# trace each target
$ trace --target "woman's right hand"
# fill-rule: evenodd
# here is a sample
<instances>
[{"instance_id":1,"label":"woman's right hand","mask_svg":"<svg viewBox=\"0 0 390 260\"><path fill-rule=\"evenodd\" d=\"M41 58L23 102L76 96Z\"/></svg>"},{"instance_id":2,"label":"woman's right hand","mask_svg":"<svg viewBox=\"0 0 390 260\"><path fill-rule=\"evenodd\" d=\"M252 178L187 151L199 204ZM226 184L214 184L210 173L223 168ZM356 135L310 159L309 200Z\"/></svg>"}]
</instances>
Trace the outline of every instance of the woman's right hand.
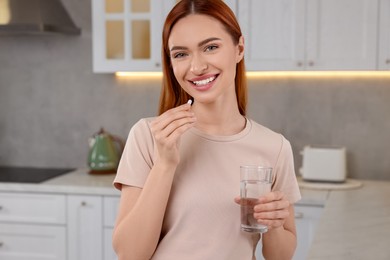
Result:
<instances>
[{"instance_id":1,"label":"woman's right hand","mask_svg":"<svg viewBox=\"0 0 390 260\"><path fill-rule=\"evenodd\" d=\"M180 158L178 150L181 135L193 126L196 120L195 114L191 111L191 105L186 103L180 106L171 109L162 114L152 121L150 127L156 143L158 152L158 156L157 160L159 160L165 163L176 166L179 162Z\"/></svg>"}]
</instances>

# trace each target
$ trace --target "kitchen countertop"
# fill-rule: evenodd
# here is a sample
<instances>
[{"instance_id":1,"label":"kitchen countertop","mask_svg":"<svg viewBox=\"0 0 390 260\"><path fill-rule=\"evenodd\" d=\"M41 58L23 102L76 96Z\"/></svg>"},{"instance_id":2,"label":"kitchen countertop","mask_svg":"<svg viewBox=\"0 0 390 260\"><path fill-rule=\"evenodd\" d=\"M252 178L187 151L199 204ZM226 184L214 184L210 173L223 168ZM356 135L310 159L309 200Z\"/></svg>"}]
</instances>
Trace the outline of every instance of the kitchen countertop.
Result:
<instances>
[{"instance_id":1,"label":"kitchen countertop","mask_svg":"<svg viewBox=\"0 0 390 260\"><path fill-rule=\"evenodd\" d=\"M319 221L309 254L308 260L353 260L365 259L386 260L390 259L390 181L374 181L362 180L362 187L346 190L320 190L301 188L302 200L297 203L301 205L324 206L323 213ZM15 192L38 192L93 195L120 196L120 192L113 187L112 183L115 176L114 174L104 175L88 175L88 169L78 169L72 172L53 178L38 184L14 183L0 183L0 191Z\"/></svg>"},{"instance_id":2,"label":"kitchen countertop","mask_svg":"<svg viewBox=\"0 0 390 260\"><path fill-rule=\"evenodd\" d=\"M110 195L119 196L120 192L113 187L112 183L115 177L115 174L110 174L94 175L88 174L88 169L78 169L76 170L59 176L37 184L27 183L6 183L0 182L0 191L17 192L36 192L59 193L73 194L94 195Z\"/></svg>"},{"instance_id":3,"label":"kitchen countertop","mask_svg":"<svg viewBox=\"0 0 390 260\"><path fill-rule=\"evenodd\" d=\"M390 259L390 181L362 181L363 185L361 188L346 190L335 190L329 191L329 195L326 201L323 213L319 221L309 254L308 260L354 260L365 259L386 260ZM307 189L302 189L303 194Z\"/></svg>"}]
</instances>

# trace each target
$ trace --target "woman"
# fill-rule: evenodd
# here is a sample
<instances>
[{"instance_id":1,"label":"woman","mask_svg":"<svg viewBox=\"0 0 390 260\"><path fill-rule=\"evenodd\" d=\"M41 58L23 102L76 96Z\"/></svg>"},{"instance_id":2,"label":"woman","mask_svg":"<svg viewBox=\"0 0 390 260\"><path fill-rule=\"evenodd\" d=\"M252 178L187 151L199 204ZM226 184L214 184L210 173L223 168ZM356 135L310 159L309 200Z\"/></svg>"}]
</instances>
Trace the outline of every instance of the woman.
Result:
<instances>
[{"instance_id":1,"label":"woman","mask_svg":"<svg viewBox=\"0 0 390 260\"><path fill-rule=\"evenodd\" d=\"M301 199L294 172L292 152L289 142L282 136L246 118L246 86L244 66L244 40L235 16L223 1L195 0L182 0L175 6L166 19L163 32L163 67L164 76L159 117L141 119L131 129L114 184L121 192L121 201L113 238L114 248L120 260L165 259L201 259L254 259L254 251L261 236L240 230L239 185L239 165L254 164L274 167L274 177L272 191L266 196L258 199L263 203L256 206L254 216L259 222L269 226L269 231L262 236L263 254L266 259L291 259L296 246L296 234L292 204Z\"/></svg>"}]
</instances>

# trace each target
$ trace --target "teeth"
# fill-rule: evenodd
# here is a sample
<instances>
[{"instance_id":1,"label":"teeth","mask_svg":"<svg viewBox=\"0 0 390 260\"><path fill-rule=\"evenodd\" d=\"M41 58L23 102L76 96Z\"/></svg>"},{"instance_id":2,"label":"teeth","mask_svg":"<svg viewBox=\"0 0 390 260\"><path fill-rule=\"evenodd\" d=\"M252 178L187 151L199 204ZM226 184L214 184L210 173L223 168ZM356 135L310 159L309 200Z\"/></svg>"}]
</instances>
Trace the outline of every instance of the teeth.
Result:
<instances>
[{"instance_id":1,"label":"teeth","mask_svg":"<svg viewBox=\"0 0 390 260\"><path fill-rule=\"evenodd\" d=\"M194 84L198 85L198 86L207 84L215 79L215 76L211 77L210 78L199 81L193 81Z\"/></svg>"}]
</instances>

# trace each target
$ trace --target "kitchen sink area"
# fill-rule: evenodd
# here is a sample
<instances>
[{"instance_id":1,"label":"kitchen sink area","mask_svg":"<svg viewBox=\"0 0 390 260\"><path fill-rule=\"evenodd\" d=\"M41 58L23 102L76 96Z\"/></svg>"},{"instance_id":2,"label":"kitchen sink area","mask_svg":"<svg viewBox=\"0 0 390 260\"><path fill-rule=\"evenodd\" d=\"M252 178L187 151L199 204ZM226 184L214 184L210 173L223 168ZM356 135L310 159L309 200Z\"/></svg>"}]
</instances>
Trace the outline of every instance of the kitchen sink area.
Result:
<instances>
[{"instance_id":1,"label":"kitchen sink area","mask_svg":"<svg viewBox=\"0 0 390 260\"><path fill-rule=\"evenodd\" d=\"M20 167L0 166L0 182L24 183L40 183L61 175L68 173L74 170L70 168L47 168L25 167Z\"/></svg>"}]
</instances>

